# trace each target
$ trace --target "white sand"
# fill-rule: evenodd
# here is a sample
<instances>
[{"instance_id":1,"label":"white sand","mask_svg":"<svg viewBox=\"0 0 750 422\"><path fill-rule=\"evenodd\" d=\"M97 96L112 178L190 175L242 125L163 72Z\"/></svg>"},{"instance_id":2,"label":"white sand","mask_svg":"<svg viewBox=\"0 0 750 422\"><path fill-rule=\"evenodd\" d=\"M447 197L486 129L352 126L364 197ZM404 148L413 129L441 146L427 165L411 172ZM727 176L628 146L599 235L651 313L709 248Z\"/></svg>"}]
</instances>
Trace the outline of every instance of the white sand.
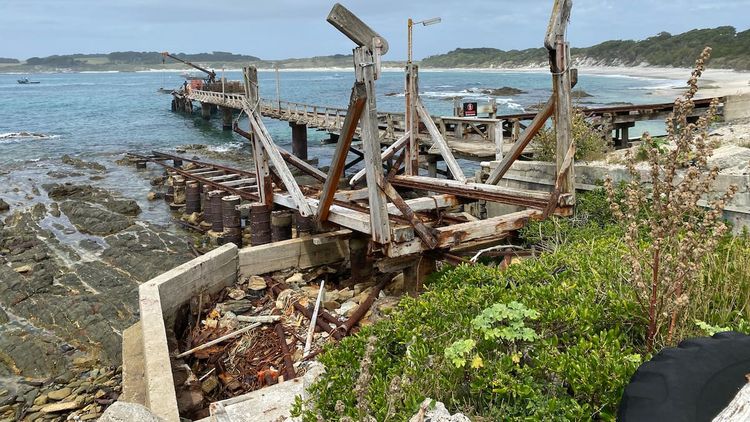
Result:
<instances>
[{"instance_id":1,"label":"white sand","mask_svg":"<svg viewBox=\"0 0 750 422\"><path fill-rule=\"evenodd\" d=\"M721 69L711 69L710 64L701 78L699 84L700 89L697 96L700 98L741 94L750 92L750 72L744 72ZM619 75L669 80L674 81L685 81L684 87L691 74L692 69L684 68L665 68L641 66L637 67L585 67L579 68L579 73L597 75ZM680 89L666 88L654 90L654 95L679 95Z\"/></svg>"}]
</instances>

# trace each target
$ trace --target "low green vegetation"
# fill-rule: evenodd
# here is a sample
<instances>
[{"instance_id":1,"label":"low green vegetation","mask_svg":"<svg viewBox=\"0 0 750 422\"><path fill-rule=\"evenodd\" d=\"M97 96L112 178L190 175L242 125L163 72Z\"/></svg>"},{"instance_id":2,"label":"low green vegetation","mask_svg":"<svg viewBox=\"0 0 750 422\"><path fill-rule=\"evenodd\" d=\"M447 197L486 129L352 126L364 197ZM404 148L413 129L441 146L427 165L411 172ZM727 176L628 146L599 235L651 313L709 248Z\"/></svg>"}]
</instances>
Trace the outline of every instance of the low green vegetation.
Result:
<instances>
[{"instance_id":1,"label":"low green vegetation","mask_svg":"<svg viewBox=\"0 0 750 422\"><path fill-rule=\"evenodd\" d=\"M739 32L730 25L709 29L697 29L675 35L664 32L644 40L617 40L607 41L587 48L572 48L571 53L574 59L586 60L601 65L635 66L645 64L657 66L690 67L694 59L706 45L714 48L712 67L745 70L750 69L750 30ZM492 48L473 48L469 49L457 49L447 53L428 57L421 61L422 67L452 68L542 66L547 64L547 51L543 48L535 48L505 51Z\"/></svg>"},{"instance_id":2,"label":"low green vegetation","mask_svg":"<svg viewBox=\"0 0 750 422\"><path fill-rule=\"evenodd\" d=\"M607 140L606 129L595 127L587 121L583 113L577 110L573 115L571 134L576 145L575 160L580 161L591 161L603 159L607 153L612 150L612 144ZM534 138L535 149L534 158L540 161L554 162L556 158L556 132L553 127L543 127Z\"/></svg>"},{"instance_id":3,"label":"low green vegetation","mask_svg":"<svg viewBox=\"0 0 750 422\"><path fill-rule=\"evenodd\" d=\"M311 409L304 413L304 420L366 420L368 415L378 420L409 420L426 396L444 402L452 412L460 411L478 420L614 420L623 388L640 363L650 358L646 343L648 319L639 304L632 284L628 282L629 266L622 260L628 249L623 237L626 229L613 220L604 190L579 195L575 217L555 218L531 224L522 231L522 241L545 252L537 258L525 260L503 271L491 264L448 268L434 274L420 298L405 298L391 316L330 348L321 358L328 372L312 389ZM705 335L724 329L748 330L750 311L750 236L722 236L715 251L708 256L670 344L661 335L655 339L656 350L687 337ZM361 383L363 369L369 382Z\"/></svg>"}]
</instances>

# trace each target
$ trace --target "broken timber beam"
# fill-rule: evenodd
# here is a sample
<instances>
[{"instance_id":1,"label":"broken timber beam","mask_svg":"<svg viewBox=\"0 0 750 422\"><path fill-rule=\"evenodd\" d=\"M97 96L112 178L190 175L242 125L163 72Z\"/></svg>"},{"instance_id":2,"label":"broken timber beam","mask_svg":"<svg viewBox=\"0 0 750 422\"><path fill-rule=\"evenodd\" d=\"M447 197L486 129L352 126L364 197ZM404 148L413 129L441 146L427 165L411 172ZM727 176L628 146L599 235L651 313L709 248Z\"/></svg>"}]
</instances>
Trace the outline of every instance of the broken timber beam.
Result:
<instances>
[{"instance_id":1,"label":"broken timber beam","mask_svg":"<svg viewBox=\"0 0 750 422\"><path fill-rule=\"evenodd\" d=\"M408 131L392 144L385 149L381 154L381 160L383 161L387 160L391 158L402 148L407 144L410 140L411 131ZM365 175L366 171L365 169L361 169L351 178L349 184L353 186L357 185Z\"/></svg>"},{"instance_id":2,"label":"broken timber beam","mask_svg":"<svg viewBox=\"0 0 750 422\"><path fill-rule=\"evenodd\" d=\"M454 180L429 178L431 177L396 175L390 181L393 185L442 193L478 200L484 200L541 209L545 209L551 195L547 192L517 189L494 185L475 183L464 183Z\"/></svg>"},{"instance_id":3,"label":"broken timber beam","mask_svg":"<svg viewBox=\"0 0 750 422\"><path fill-rule=\"evenodd\" d=\"M517 212L483 220L457 224L436 229L438 243L437 248L451 248L471 241L488 240L496 238L500 239L507 236L509 232L520 229L525 226L530 219L540 219L543 211L535 210L525 210ZM408 242L388 245L386 252L388 257L396 257L420 253L425 250L419 239Z\"/></svg>"},{"instance_id":4,"label":"broken timber beam","mask_svg":"<svg viewBox=\"0 0 750 422\"><path fill-rule=\"evenodd\" d=\"M318 222L323 222L327 220L332 202L340 179L343 173L350 146L366 103L367 96L365 84L361 82L355 82L351 94L347 114L345 118L331 163L327 177L325 180L317 212L317 218Z\"/></svg>"},{"instance_id":5,"label":"broken timber beam","mask_svg":"<svg viewBox=\"0 0 750 422\"><path fill-rule=\"evenodd\" d=\"M431 136L434 143L438 148L454 179L462 182L466 181L466 178L445 140L419 97L418 96L412 100L415 102L417 112L422 120L425 124Z\"/></svg>"},{"instance_id":6,"label":"broken timber beam","mask_svg":"<svg viewBox=\"0 0 750 422\"><path fill-rule=\"evenodd\" d=\"M409 221L416 233L425 243L430 250L437 246L437 241L434 236L404 200L392 185L381 175L379 176L378 185L390 200Z\"/></svg>"}]
</instances>

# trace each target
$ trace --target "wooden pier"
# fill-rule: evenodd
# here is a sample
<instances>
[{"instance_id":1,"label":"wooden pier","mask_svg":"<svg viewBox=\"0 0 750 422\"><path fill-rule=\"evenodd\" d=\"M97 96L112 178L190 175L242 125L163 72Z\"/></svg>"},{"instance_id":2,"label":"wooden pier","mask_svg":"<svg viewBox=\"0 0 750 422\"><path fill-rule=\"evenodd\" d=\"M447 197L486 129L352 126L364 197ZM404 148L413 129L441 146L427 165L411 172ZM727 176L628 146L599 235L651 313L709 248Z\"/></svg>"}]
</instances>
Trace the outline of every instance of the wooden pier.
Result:
<instances>
[{"instance_id":1,"label":"wooden pier","mask_svg":"<svg viewBox=\"0 0 750 422\"><path fill-rule=\"evenodd\" d=\"M432 120L454 155L458 158L480 161L498 159L507 154L522 132L538 113L503 114L495 118L483 118L448 116L431 116ZM335 141L339 135L348 109L286 101L269 100L261 98L257 106L263 117L289 122L293 131L310 128L329 133ZM608 128L615 148L626 147L629 139L629 131L638 121L663 120L673 111L674 103L657 103L653 104L631 105L610 107L580 108L589 121L596 125ZM242 109L244 91L237 89L238 81L231 81L224 85L220 83L206 84L202 90L192 89L174 92L175 101L182 104L183 109L192 110L192 101L201 103L201 110L218 106L223 112L224 126L228 128L227 111ZM407 122L405 113L379 112L378 117L378 134L382 145L387 146L396 142L405 135ZM422 155L438 155L433 147L432 136L422 125L417 136ZM713 98L697 99L692 114L696 119L707 110ZM719 103L718 116L723 114L724 97L716 99ZM307 136L299 132L293 134L293 140ZM354 136L358 138L362 135L358 127ZM533 144L526 152L533 153ZM203 113L206 119L210 114ZM231 124L231 113L228 120Z\"/></svg>"},{"instance_id":2,"label":"wooden pier","mask_svg":"<svg viewBox=\"0 0 750 422\"><path fill-rule=\"evenodd\" d=\"M243 81L206 83L201 89L187 89L174 93L173 109L191 111L195 101L201 104L202 116L208 120L216 109L221 111L223 126L245 138L251 146L254 166L251 171L228 168L160 153L133 156L138 163L157 162L179 181L174 189L191 188L191 212L211 206L209 226L216 235L243 244L237 211L248 210L251 229L267 234L271 212L294 212L299 233L333 231L349 238L351 262L378 262L378 266L408 268L407 285L419 285L422 265L433 266L436 258L462 262L456 254L501 242L530 221L553 215L570 216L575 205L574 172L575 143L571 134L572 105L571 90L577 79L577 71L569 66L569 46L565 38L572 0L556 0L544 44L548 52L553 92L538 112L483 119L431 115L419 95L419 69L415 63L406 64L405 113L378 113L376 83L380 75L380 57L388 52L388 42L345 8L336 3L327 20L354 43L354 80L347 109L273 100L260 98L256 67L243 67ZM551 117L556 137L556 162L552 191L526 190L497 186L514 162L530 150L532 139ZM620 135L627 139L627 127L636 121L662 118L672 111L673 103L583 110L591 120L620 129ZM307 128L330 132L336 143L329 168L325 173L307 162ZM279 147L265 126L263 117L289 122L292 129L292 152ZM482 202L515 205L520 211L485 219L469 214L465 206ZM465 174L457 158L499 161L484 181ZM695 116L710 105L723 99L697 100ZM356 162L364 162L364 168L347 179L345 171ZM307 175L312 182L298 183L290 168ZM221 227L221 212L229 212L231 227ZM436 161L444 161L446 170L437 172ZM270 240L253 234L253 244ZM191 170L182 168L182 162L192 162ZM248 120L233 117L236 109ZM196 193L202 190L205 194L202 203ZM240 121L249 123L247 128L238 127ZM372 272L358 267L357 272ZM355 160L347 162L353 152Z\"/></svg>"}]
</instances>

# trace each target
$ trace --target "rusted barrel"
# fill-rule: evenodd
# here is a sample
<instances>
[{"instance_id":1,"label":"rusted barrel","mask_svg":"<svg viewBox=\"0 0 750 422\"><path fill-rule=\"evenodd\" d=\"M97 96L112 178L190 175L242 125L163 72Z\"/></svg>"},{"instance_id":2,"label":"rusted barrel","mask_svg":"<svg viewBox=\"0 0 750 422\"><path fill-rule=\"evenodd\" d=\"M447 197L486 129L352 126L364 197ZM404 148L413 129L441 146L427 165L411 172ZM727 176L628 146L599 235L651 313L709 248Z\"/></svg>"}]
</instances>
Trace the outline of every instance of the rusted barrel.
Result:
<instances>
[{"instance_id":1,"label":"rusted barrel","mask_svg":"<svg viewBox=\"0 0 750 422\"><path fill-rule=\"evenodd\" d=\"M298 237L303 237L311 235L314 231L314 221L313 216L303 217L298 211L294 211L294 218Z\"/></svg>"},{"instance_id":2,"label":"rusted barrel","mask_svg":"<svg viewBox=\"0 0 750 422\"><path fill-rule=\"evenodd\" d=\"M242 235L240 210L236 207L240 205L241 199L239 196L233 195L222 197L222 208L224 231L224 243L232 242L240 248L242 245Z\"/></svg>"},{"instance_id":3,"label":"rusted barrel","mask_svg":"<svg viewBox=\"0 0 750 422\"><path fill-rule=\"evenodd\" d=\"M171 204L174 200L174 186L172 185L168 185L166 194L164 196L165 201L169 204Z\"/></svg>"},{"instance_id":4,"label":"rusted barrel","mask_svg":"<svg viewBox=\"0 0 750 422\"><path fill-rule=\"evenodd\" d=\"M281 211L274 211L271 215L271 238L274 243L281 240L287 240L292 238L292 214L288 211L283 210Z\"/></svg>"},{"instance_id":5,"label":"rusted barrel","mask_svg":"<svg viewBox=\"0 0 750 422\"><path fill-rule=\"evenodd\" d=\"M174 167L180 168L183 164L183 161L180 159L174 159L173 162Z\"/></svg>"},{"instance_id":6,"label":"rusted barrel","mask_svg":"<svg viewBox=\"0 0 750 422\"><path fill-rule=\"evenodd\" d=\"M193 182L191 182L186 185L185 214L190 214L202 211L201 210L201 201L200 184Z\"/></svg>"},{"instance_id":7,"label":"rusted barrel","mask_svg":"<svg viewBox=\"0 0 750 422\"><path fill-rule=\"evenodd\" d=\"M211 211L209 194L214 188L205 184L202 188L202 199L203 217L203 221L209 224L213 221Z\"/></svg>"},{"instance_id":8,"label":"rusted barrel","mask_svg":"<svg viewBox=\"0 0 750 422\"><path fill-rule=\"evenodd\" d=\"M218 190L214 190L209 192L209 203L211 219L212 231L217 232L223 232L222 202L222 198L227 195L225 192Z\"/></svg>"},{"instance_id":9,"label":"rusted barrel","mask_svg":"<svg viewBox=\"0 0 750 422\"><path fill-rule=\"evenodd\" d=\"M185 197L186 181L183 177L179 176L173 177L174 193L174 197L173 204L185 204Z\"/></svg>"},{"instance_id":10,"label":"rusted barrel","mask_svg":"<svg viewBox=\"0 0 750 422\"><path fill-rule=\"evenodd\" d=\"M271 241L271 213L267 206L261 203L252 203L250 206L250 215L249 215L251 235L251 244L254 246L270 243Z\"/></svg>"}]
</instances>

